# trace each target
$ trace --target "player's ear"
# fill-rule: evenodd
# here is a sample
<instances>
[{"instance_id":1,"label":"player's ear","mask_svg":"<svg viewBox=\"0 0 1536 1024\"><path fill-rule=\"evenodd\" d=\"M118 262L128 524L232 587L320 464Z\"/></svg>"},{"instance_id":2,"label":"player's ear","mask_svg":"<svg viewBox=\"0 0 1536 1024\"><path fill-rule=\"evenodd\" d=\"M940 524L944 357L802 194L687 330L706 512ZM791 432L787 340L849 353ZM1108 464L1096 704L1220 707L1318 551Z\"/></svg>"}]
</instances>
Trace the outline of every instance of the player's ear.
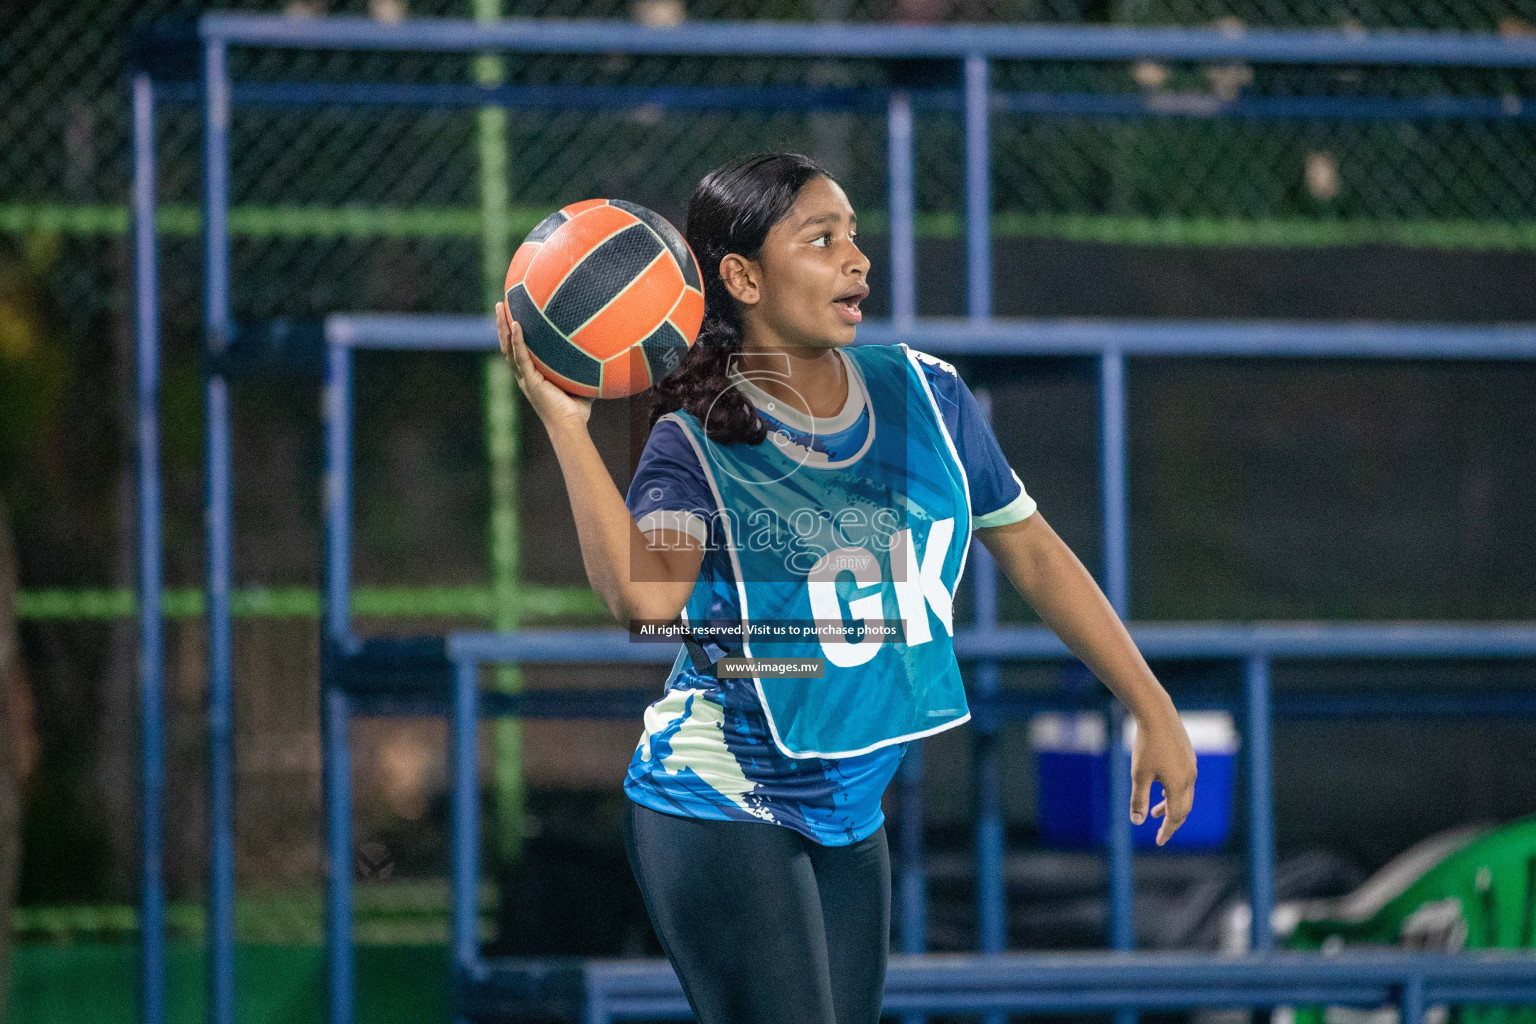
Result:
<instances>
[{"instance_id":1,"label":"player's ear","mask_svg":"<svg viewBox=\"0 0 1536 1024\"><path fill-rule=\"evenodd\" d=\"M720 278L731 295L738 301L748 305L755 304L760 298L760 277L761 271L756 261L750 260L735 253L728 253L722 260L720 266Z\"/></svg>"}]
</instances>

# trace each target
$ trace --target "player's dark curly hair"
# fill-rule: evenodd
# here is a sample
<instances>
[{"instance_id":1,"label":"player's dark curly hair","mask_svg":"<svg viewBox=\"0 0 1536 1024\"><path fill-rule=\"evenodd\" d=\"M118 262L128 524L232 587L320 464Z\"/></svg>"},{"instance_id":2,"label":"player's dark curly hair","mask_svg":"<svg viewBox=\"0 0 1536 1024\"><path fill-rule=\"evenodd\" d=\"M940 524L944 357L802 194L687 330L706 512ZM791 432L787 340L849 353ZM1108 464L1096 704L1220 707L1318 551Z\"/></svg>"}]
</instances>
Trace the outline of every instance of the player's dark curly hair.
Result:
<instances>
[{"instance_id":1,"label":"player's dark curly hair","mask_svg":"<svg viewBox=\"0 0 1536 1024\"><path fill-rule=\"evenodd\" d=\"M648 421L652 427L663 414L683 408L703 422L709 438L719 444L745 442L756 446L766 438L767 427L745 395L731 384L727 373L730 356L742 349L743 340L739 309L719 275L722 259L731 252L755 260L771 228L789 212L804 185L818 176L836 180L825 168L807 156L789 153L758 153L718 166L703 176L689 200L684 234L698 261L703 279L706 310L698 338L675 370L655 386L656 398Z\"/></svg>"}]
</instances>

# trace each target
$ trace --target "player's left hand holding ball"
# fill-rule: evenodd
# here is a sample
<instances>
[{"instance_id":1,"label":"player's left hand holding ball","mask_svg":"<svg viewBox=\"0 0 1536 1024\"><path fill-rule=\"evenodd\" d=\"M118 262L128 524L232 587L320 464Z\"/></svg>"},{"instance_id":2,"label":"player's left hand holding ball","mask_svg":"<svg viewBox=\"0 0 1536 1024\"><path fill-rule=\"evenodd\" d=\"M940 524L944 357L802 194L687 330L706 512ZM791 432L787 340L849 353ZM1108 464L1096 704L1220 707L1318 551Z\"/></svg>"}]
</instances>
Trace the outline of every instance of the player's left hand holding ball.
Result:
<instances>
[{"instance_id":1,"label":"player's left hand holding ball","mask_svg":"<svg viewBox=\"0 0 1536 1024\"><path fill-rule=\"evenodd\" d=\"M521 326L511 318L504 301L496 303L496 319L501 351L512 368L519 387L547 428L553 427L568 419L585 425L589 420L593 399L571 395L546 378L533 363L523 338Z\"/></svg>"}]
</instances>

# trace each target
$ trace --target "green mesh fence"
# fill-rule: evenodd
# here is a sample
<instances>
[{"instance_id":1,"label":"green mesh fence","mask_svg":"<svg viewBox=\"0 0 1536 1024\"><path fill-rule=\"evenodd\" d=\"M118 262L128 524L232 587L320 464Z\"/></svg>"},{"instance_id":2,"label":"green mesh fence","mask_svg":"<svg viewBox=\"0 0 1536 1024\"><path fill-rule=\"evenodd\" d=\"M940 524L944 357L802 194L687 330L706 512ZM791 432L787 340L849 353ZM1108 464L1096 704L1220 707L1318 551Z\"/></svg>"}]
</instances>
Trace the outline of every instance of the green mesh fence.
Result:
<instances>
[{"instance_id":1,"label":"green mesh fence","mask_svg":"<svg viewBox=\"0 0 1536 1024\"><path fill-rule=\"evenodd\" d=\"M1469 220L1501 225L1532 219L1532 197L1520 170L1530 166L1533 130L1528 120L1401 122L1247 122L1230 120L998 117L997 212L1034 216L1034 230L1048 231L1050 217L1092 214L1170 219ZM292 294L285 279L390 258L381 239L401 240L421 263L456 268L474 255L450 238L477 234L474 112L338 108L240 113L233 147L236 203L267 214L235 218L241 237L282 236L238 251L236 268L266 279L273 295ZM44 0L0 14L0 231L121 232L126 222L127 150L121 81L125 37L136 23L202 9L195 3ZM877 117L732 113L673 114L644 110L612 113L512 111L507 119L513 203L537 211L581 195L618 191L661 207L677 207L703 168L743 148L770 144L813 148L848 177L862 208L883 205L883 129ZM1254 25L1359 26L1536 32L1536 0L1408 0L1398 3L1304 0L1118 0L1106 4L1043 0L989 0L985 2L812 0L760 4L737 0L527 0L506 5L509 16L875 20L880 16L915 21L1107 21L1202 24L1222 19ZM1450 95L1506 98L1516 115L1533 94L1531 73L1448 70L1270 69L1230 66L1125 65L998 65L996 86L1212 95ZM521 58L508 64L509 83L770 83L883 84L885 69L856 62L724 61L561 57ZM239 78L473 81L469 60L437 55L241 52L234 62ZM919 125L919 208L939 212L958 208L955 119L947 115ZM164 198L196 206L198 121L192 112L166 112L160 132ZM341 4L297 0L235 7L306 13L372 13L375 17L470 15L468 0L382 0ZM370 248L350 250L322 217L313 236L303 231L313 207L347 211L376 227ZM432 288L424 306L472 307L475 293ZM349 304L324 293L304 296L317 309ZM253 299L248 313L267 312L276 302Z\"/></svg>"}]
</instances>

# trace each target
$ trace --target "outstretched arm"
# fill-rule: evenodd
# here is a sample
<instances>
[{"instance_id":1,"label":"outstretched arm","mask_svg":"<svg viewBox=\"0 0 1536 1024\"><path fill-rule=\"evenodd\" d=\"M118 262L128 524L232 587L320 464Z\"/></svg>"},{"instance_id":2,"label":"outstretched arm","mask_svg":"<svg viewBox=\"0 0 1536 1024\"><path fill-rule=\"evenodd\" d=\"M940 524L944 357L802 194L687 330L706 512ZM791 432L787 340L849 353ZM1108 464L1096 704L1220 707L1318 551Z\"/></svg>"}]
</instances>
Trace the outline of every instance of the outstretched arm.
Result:
<instances>
[{"instance_id":1,"label":"outstretched arm","mask_svg":"<svg viewBox=\"0 0 1536 1024\"><path fill-rule=\"evenodd\" d=\"M1081 562L1037 511L1019 522L974 531L1024 598L1079 659L1106 684L1136 720L1138 728L1132 755L1131 821L1138 824L1145 820L1152 780L1163 783L1165 798L1151 813L1164 819L1156 840L1160 846L1180 827L1192 807L1196 767L1193 749L1169 695L1154 676L1111 604Z\"/></svg>"}]
</instances>

